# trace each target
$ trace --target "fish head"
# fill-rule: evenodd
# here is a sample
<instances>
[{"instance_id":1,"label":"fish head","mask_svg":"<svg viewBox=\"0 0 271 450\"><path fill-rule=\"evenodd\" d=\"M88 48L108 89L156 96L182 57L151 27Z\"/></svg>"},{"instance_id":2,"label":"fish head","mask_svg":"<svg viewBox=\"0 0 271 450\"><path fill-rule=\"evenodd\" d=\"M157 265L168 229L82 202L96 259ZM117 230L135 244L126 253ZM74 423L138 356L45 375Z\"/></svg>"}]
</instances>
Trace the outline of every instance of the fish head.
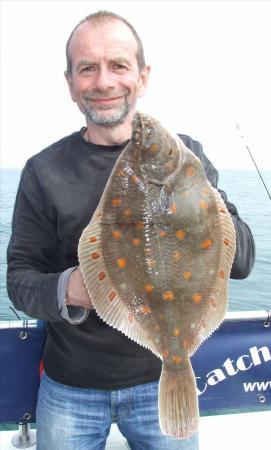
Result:
<instances>
[{"instance_id":1,"label":"fish head","mask_svg":"<svg viewBox=\"0 0 271 450\"><path fill-rule=\"evenodd\" d=\"M134 117L132 125L133 129L131 143L134 149L135 155L137 159L142 179L147 182L159 185L163 185L165 181L170 175L175 173L180 164L181 154L178 142L178 136L174 137L154 119L141 113L137 112Z\"/></svg>"}]
</instances>

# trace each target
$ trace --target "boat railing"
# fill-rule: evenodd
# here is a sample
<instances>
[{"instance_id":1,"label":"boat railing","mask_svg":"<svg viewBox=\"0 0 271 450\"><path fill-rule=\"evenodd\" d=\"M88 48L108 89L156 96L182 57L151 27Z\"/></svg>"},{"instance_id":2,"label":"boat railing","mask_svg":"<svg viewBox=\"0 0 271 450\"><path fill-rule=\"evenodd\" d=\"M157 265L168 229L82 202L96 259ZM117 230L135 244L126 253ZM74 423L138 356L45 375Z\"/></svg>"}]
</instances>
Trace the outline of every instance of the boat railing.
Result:
<instances>
[{"instance_id":1,"label":"boat railing","mask_svg":"<svg viewBox=\"0 0 271 450\"><path fill-rule=\"evenodd\" d=\"M246 311L244 312L229 312L222 324L201 346L191 358L197 384L200 412L200 416L271 410L271 381L270 377L271 357L271 311ZM12 441L14 447L21 448L27 448L33 445L35 438L35 434L31 433L30 424L35 424L35 411L42 367L42 359L43 349L46 338L46 325L43 321L31 320L0 321L0 424L17 424L19 429Z\"/></svg>"}]
</instances>

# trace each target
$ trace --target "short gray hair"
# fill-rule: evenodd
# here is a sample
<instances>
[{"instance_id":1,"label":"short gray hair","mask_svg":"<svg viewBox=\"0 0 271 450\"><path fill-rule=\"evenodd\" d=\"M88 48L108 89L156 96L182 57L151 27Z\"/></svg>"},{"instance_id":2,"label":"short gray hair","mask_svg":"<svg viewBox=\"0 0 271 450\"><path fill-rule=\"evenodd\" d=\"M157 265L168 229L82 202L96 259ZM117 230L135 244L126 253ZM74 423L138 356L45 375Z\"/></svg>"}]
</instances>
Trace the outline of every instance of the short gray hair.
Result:
<instances>
[{"instance_id":1,"label":"short gray hair","mask_svg":"<svg viewBox=\"0 0 271 450\"><path fill-rule=\"evenodd\" d=\"M76 29L82 24L88 22L105 23L113 19L118 20L126 24L131 31L137 43L138 47L137 55L136 55L139 71L141 72L144 68L146 66L143 46L142 42L139 36L134 28L127 20L120 16L112 12L106 11L99 11L89 15L82 20L75 26L70 35L66 44L66 54L67 66L66 70L69 75L72 73L72 63L71 58L69 52L69 48L71 40Z\"/></svg>"}]
</instances>

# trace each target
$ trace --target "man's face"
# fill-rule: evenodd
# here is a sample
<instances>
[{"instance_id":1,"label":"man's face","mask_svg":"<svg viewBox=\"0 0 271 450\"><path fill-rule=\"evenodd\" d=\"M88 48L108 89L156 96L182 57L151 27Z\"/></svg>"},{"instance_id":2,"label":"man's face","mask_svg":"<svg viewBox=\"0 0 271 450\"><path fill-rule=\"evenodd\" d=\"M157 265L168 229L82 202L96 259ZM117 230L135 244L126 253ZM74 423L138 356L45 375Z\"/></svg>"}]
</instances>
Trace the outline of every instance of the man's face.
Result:
<instances>
[{"instance_id":1,"label":"man's face","mask_svg":"<svg viewBox=\"0 0 271 450\"><path fill-rule=\"evenodd\" d=\"M72 74L65 74L68 82L72 100L76 102L80 110L86 117L88 122L107 127L114 127L124 122L130 113L135 110L137 98L143 94L147 85L149 70L147 66L140 74L136 57L137 51L137 43L129 28L123 23L117 20L101 24L89 23L84 23L75 31L70 43L69 52L72 63Z\"/></svg>"}]
</instances>

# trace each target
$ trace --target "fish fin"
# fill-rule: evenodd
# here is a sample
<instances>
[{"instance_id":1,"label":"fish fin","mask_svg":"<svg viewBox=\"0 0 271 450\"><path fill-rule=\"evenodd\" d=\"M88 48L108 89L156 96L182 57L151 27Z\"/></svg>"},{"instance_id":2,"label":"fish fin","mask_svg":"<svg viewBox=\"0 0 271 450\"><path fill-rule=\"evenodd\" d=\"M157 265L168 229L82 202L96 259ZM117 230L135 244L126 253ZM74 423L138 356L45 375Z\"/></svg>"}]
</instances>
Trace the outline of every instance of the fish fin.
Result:
<instances>
[{"instance_id":1,"label":"fish fin","mask_svg":"<svg viewBox=\"0 0 271 450\"><path fill-rule=\"evenodd\" d=\"M137 320L135 314L133 314L122 300L117 290L114 286L107 270L103 255L103 251L101 243L101 227L99 218L94 218L84 230L79 241L78 252L81 273L88 292L95 309L100 318L109 325L115 328L140 345L149 349L159 357L161 357L155 345L147 335L145 331Z\"/></svg>"},{"instance_id":2,"label":"fish fin","mask_svg":"<svg viewBox=\"0 0 271 450\"><path fill-rule=\"evenodd\" d=\"M218 262L219 272L223 276L217 276L212 290L210 293L210 300L209 307L212 312L213 313L208 315L208 320L206 320L206 326L202 329L200 334L201 342L211 335L221 324L225 316L227 309L227 297L228 281L230 277L230 273L236 249L236 233L232 218L219 192L214 188L212 188L216 201L219 213L219 218L222 238L223 240ZM215 307L212 306L212 296L215 303Z\"/></svg>"},{"instance_id":3,"label":"fish fin","mask_svg":"<svg viewBox=\"0 0 271 450\"><path fill-rule=\"evenodd\" d=\"M220 224L216 226L221 230L222 242L221 249L218 260L218 275L217 275L213 286L209 293L209 310L204 312L202 319L199 323L199 329L196 333L192 348L190 350L190 355L192 355L202 343L205 340L219 328L223 321L227 310L227 300L228 282L230 277L230 273L236 249L236 233L232 218L220 194L216 189L212 187L212 191L215 197L219 214L217 219ZM204 326L200 325L205 322Z\"/></svg>"},{"instance_id":4,"label":"fish fin","mask_svg":"<svg viewBox=\"0 0 271 450\"><path fill-rule=\"evenodd\" d=\"M164 364L163 365L162 371L159 383L159 417L160 427L163 433L167 435L174 436L181 439L187 438L198 430L199 422L199 414L198 401L195 378L190 361L187 355L184 368L182 365L181 370L172 369Z\"/></svg>"}]
</instances>

